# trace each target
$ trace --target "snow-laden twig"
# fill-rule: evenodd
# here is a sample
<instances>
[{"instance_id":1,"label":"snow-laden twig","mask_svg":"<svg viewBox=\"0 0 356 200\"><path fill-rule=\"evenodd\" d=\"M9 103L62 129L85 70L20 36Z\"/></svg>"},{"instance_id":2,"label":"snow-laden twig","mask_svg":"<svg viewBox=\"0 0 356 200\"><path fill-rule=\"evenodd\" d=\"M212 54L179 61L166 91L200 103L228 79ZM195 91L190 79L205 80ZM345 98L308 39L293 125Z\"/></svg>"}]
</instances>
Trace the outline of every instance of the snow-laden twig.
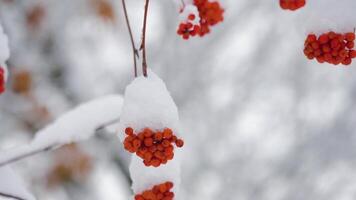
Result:
<instances>
[{"instance_id":1,"label":"snow-laden twig","mask_svg":"<svg viewBox=\"0 0 356 200\"><path fill-rule=\"evenodd\" d=\"M0 196L2 196L8 198L19 200L25 200L27 199L23 199L23 198L8 194L0 192Z\"/></svg>"},{"instance_id":2,"label":"snow-laden twig","mask_svg":"<svg viewBox=\"0 0 356 200\"><path fill-rule=\"evenodd\" d=\"M115 124L119 121L123 100L120 95L112 95L100 98L81 105L58 118L55 122L49 125L37 133L33 141L28 145L16 148L15 149L0 153L0 167L36 154L57 148L63 145L88 139L96 133L108 126Z\"/></svg>"},{"instance_id":3,"label":"snow-laden twig","mask_svg":"<svg viewBox=\"0 0 356 200\"><path fill-rule=\"evenodd\" d=\"M9 167L5 166L6 167L0 167L0 197L5 197L10 199L25 200L35 200L35 197L25 188L23 180Z\"/></svg>"}]
</instances>

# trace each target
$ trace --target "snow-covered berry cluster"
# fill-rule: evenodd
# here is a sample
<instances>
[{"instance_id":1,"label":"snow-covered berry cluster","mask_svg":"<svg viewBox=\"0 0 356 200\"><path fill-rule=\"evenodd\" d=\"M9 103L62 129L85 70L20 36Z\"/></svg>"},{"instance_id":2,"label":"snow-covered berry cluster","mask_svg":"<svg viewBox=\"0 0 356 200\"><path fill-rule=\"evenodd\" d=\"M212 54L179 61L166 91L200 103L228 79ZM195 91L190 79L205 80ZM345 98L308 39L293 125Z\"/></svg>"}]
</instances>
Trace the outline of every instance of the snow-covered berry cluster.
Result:
<instances>
[{"instance_id":1,"label":"snow-covered berry cluster","mask_svg":"<svg viewBox=\"0 0 356 200\"><path fill-rule=\"evenodd\" d=\"M280 0L280 7L285 10L289 10L294 11L305 6L306 2L306 0Z\"/></svg>"},{"instance_id":2,"label":"snow-covered berry cluster","mask_svg":"<svg viewBox=\"0 0 356 200\"><path fill-rule=\"evenodd\" d=\"M175 185L171 182L168 182L157 185L155 185L152 189L144 191L143 193L135 195L135 200L172 200L174 197L174 193L170 191L173 187Z\"/></svg>"},{"instance_id":3,"label":"snow-covered berry cluster","mask_svg":"<svg viewBox=\"0 0 356 200\"><path fill-rule=\"evenodd\" d=\"M337 33L330 31L331 32L321 34L320 36L313 34L309 34L305 40L305 44L304 53L308 59L316 59L320 64L325 62L336 65L342 64L345 65L349 65L352 63L352 59L356 57L356 52L354 49L355 33L351 32L343 34L341 33Z\"/></svg>"},{"instance_id":4,"label":"snow-covered berry cluster","mask_svg":"<svg viewBox=\"0 0 356 200\"><path fill-rule=\"evenodd\" d=\"M124 100L118 129L120 134L118 135L126 151L132 153L131 161L129 169L132 181L132 187L134 194L139 194L134 198L144 200L171 200L179 195L180 173L181 160L183 151L181 147L185 145L182 139L178 110L164 82L153 72L149 68L147 77L141 76L134 79L133 82L126 87ZM165 183L169 181L168 188L161 184Z\"/></svg>"},{"instance_id":5,"label":"snow-covered berry cluster","mask_svg":"<svg viewBox=\"0 0 356 200\"><path fill-rule=\"evenodd\" d=\"M184 40L185 39L189 39L189 37L193 37L198 35L202 37L203 36L210 32L210 27L215 25L223 21L224 19L223 15L224 11L221 6L219 2L215 1L211 2L207 0L194 0L193 3L195 8L198 12L189 12L193 6L189 5L182 9L181 15L185 16L181 22L178 27L177 34L182 36ZM188 9L188 12L184 11ZM198 20L198 23L195 21Z\"/></svg>"},{"instance_id":6,"label":"snow-covered berry cluster","mask_svg":"<svg viewBox=\"0 0 356 200\"><path fill-rule=\"evenodd\" d=\"M0 66L0 94L4 92L5 90L5 73L4 69Z\"/></svg>"},{"instance_id":7,"label":"snow-covered berry cluster","mask_svg":"<svg viewBox=\"0 0 356 200\"><path fill-rule=\"evenodd\" d=\"M124 141L124 148L128 151L132 153L136 153L136 155L143 159L143 163L148 167L149 166L158 167L162 164L166 164L168 161L173 159L174 155L174 146L171 144L174 143L179 148L183 146L184 144L183 140L178 138L174 135L172 129L166 128L162 131L154 131L149 128L144 128L140 133L135 134L133 128L129 127L124 130L127 136Z\"/></svg>"}]
</instances>

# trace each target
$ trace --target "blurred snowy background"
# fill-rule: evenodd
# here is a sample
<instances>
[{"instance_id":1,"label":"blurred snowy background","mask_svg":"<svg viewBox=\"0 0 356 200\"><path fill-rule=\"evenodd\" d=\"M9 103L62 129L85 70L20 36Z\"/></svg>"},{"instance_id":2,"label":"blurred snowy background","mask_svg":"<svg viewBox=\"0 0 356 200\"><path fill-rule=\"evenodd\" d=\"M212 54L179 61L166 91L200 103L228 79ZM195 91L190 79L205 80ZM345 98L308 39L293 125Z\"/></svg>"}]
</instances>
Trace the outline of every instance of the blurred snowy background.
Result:
<instances>
[{"instance_id":1,"label":"blurred snowy background","mask_svg":"<svg viewBox=\"0 0 356 200\"><path fill-rule=\"evenodd\" d=\"M149 66L165 81L179 109L186 143L182 177L181 199L188 200L204 199L211 200L356 200L356 117L354 101L356 97L356 63L347 68L307 61L302 52L305 35L313 27L317 30L346 26L343 22L355 20L354 12L356 5L352 0L326 0L319 4L314 0L304 9L295 13L282 11L275 0L220 0L226 10L224 22L213 29L212 33L203 38L194 38L184 42L176 33L178 15L176 5L168 0L152 0L150 8L147 40ZM0 0L0 22L9 38L11 53L8 63L11 74L7 92L0 97L0 150L27 144L34 136L35 132L68 110L81 103L111 93L123 94L126 85L133 79L131 46L122 11L121 0L26 0ZM116 137L111 135L101 135L88 141L67 146L56 151L40 154L11 165L24 179L29 190L40 200L128 200L131 193L128 171L129 157ZM127 0L129 13L136 40L139 41L142 22L143 0ZM326 17L329 11L339 12L338 17Z\"/></svg>"}]
</instances>

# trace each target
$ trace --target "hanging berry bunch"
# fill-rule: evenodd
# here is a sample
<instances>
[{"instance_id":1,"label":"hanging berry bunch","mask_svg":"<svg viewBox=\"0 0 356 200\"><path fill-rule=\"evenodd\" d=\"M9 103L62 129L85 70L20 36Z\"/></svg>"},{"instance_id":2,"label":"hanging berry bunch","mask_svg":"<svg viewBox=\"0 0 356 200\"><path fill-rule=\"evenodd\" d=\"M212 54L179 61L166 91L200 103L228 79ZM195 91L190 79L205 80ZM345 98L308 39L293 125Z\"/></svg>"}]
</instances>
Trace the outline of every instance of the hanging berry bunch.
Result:
<instances>
[{"instance_id":1,"label":"hanging berry bunch","mask_svg":"<svg viewBox=\"0 0 356 200\"><path fill-rule=\"evenodd\" d=\"M135 195L135 200L173 200L174 196L174 193L170 191L173 187L174 186L172 182L168 182L157 185L155 185L151 190L147 190L140 194Z\"/></svg>"},{"instance_id":2,"label":"hanging berry bunch","mask_svg":"<svg viewBox=\"0 0 356 200\"><path fill-rule=\"evenodd\" d=\"M180 35L184 39L188 39L198 35L202 37L203 36L210 32L210 27L216 25L224 20L223 15L224 11L218 1L211 2L207 0L194 0L193 5L189 5L185 6L181 12L181 16L182 20L178 27L177 34Z\"/></svg>"},{"instance_id":3,"label":"hanging berry bunch","mask_svg":"<svg viewBox=\"0 0 356 200\"><path fill-rule=\"evenodd\" d=\"M5 73L4 69L0 66L0 94L4 92L5 90Z\"/></svg>"},{"instance_id":4,"label":"hanging berry bunch","mask_svg":"<svg viewBox=\"0 0 356 200\"><path fill-rule=\"evenodd\" d=\"M337 33L330 31L330 32L322 34L318 37L314 34L309 34L306 39L305 44L304 53L308 59L316 59L320 64L325 62L336 65L342 64L345 65L349 65L352 63L352 59L356 57L356 52L354 49L355 33L350 32L345 34Z\"/></svg>"},{"instance_id":5,"label":"hanging berry bunch","mask_svg":"<svg viewBox=\"0 0 356 200\"><path fill-rule=\"evenodd\" d=\"M147 166L159 167L162 164L166 164L170 160L172 160L174 156L174 146L171 144L174 143L179 148L183 146L184 144L183 140L177 138L173 133L171 129L166 128L162 131L158 131L154 132L152 129L146 128L142 131L137 134L135 134L132 128L129 127L124 130L127 136L124 141L124 148L128 151L132 153L136 153L136 155L143 159L143 163Z\"/></svg>"},{"instance_id":6,"label":"hanging berry bunch","mask_svg":"<svg viewBox=\"0 0 356 200\"><path fill-rule=\"evenodd\" d=\"M306 0L280 0L280 7L285 10L289 10L294 11L305 6L306 2Z\"/></svg>"}]
</instances>

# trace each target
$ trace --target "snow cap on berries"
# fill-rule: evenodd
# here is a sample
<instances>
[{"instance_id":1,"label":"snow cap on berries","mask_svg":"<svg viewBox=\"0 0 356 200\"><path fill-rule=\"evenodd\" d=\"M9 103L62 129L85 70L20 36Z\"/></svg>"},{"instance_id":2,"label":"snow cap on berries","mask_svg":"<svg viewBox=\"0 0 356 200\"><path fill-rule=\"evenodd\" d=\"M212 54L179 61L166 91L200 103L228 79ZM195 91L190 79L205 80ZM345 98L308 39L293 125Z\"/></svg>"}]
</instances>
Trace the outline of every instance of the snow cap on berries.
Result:
<instances>
[{"instance_id":1,"label":"snow cap on berries","mask_svg":"<svg viewBox=\"0 0 356 200\"><path fill-rule=\"evenodd\" d=\"M200 20L199 13L197 7L193 5L186 5L183 9L179 15L179 22L189 22L193 24L194 25L198 25Z\"/></svg>"},{"instance_id":2,"label":"snow cap on berries","mask_svg":"<svg viewBox=\"0 0 356 200\"><path fill-rule=\"evenodd\" d=\"M145 167L141 160L137 156L133 156L131 162L130 167L129 167L132 180L133 184L132 183L132 188L135 194L139 194L148 189L149 189L158 184L169 181L175 185L172 190L177 196L179 193L179 186L181 181L180 176L181 170L180 165L181 161L180 154L179 150L176 154L174 159L166 164L159 167L160 168Z\"/></svg>"},{"instance_id":3,"label":"snow cap on berries","mask_svg":"<svg viewBox=\"0 0 356 200\"><path fill-rule=\"evenodd\" d=\"M150 70L147 77L140 76L134 80L131 84L126 87L125 94L124 103L120 120L119 135L120 140L124 142L125 136L125 128L129 127L133 128L135 132L141 131L145 128L149 128L153 130L161 130L165 128L170 128L177 136L179 133L179 123L178 110L163 81L154 73Z\"/></svg>"}]
</instances>

